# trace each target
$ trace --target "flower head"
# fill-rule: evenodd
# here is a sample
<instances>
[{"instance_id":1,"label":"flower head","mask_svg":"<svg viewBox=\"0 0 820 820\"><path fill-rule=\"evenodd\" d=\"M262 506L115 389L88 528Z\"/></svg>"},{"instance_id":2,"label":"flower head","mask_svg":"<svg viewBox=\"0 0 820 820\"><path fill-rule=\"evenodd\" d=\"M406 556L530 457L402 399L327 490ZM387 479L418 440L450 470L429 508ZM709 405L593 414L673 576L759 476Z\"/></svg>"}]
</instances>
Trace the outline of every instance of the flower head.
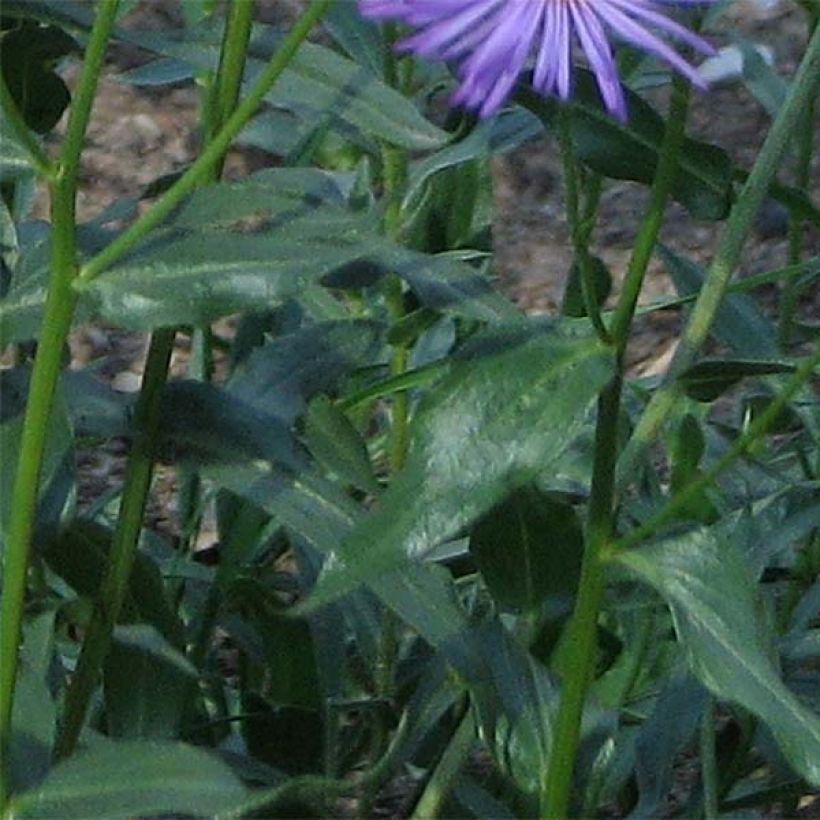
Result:
<instances>
[{"instance_id":1,"label":"flower head","mask_svg":"<svg viewBox=\"0 0 820 820\"><path fill-rule=\"evenodd\" d=\"M662 59L698 86L706 86L697 72L659 33L663 33L703 53L715 53L706 41L662 12L665 0L359 0L360 11L368 18L398 20L418 30L398 45L401 50L456 64L460 85L452 102L478 111L482 117L492 115L503 105L528 61L534 56L532 85L539 93L567 99L571 92L572 57L575 44L579 43L596 78L605 107L616 117L626 120L626 103L609 38L610 34ZM713 0L677 0L679 4L692 5Z\"/></svg>"}]
</instances>

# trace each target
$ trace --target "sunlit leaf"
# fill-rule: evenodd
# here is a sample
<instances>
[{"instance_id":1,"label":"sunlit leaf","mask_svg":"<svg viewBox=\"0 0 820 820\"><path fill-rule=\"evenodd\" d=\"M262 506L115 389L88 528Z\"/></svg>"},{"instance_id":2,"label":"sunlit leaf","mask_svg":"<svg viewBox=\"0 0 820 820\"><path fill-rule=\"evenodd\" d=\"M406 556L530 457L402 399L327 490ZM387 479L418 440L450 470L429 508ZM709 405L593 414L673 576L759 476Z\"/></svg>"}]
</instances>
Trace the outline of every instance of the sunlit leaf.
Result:
<instances>
[{"instance_id":1,"label":"sunlit leaf","mask_svg":"<svg viewBox=\"0 0 820 820\"><path fill-rule=\"evenodd\" d=\"M511 490L550 470L580 430L591 402L613 373L610 353L595 339L566 330L562 325L514 326L494 329L478 338L452 364L450 373L437 384L421 405L413 422L413 441L407 463L373 510L355 529L329 563L314 593L314 606L332 600L363 582L405 565L409 559L421 558L434 546L453 537Z\"/></svg>"}]
</instances>

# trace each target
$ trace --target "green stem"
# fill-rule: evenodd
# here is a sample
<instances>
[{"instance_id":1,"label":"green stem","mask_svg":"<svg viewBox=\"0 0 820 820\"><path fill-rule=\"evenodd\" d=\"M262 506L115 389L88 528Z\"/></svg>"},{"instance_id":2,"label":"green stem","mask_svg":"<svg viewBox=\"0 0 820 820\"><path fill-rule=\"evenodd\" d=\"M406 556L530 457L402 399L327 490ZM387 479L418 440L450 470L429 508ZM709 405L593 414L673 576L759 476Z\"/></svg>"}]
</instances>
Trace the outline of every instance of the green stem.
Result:
<instances>
[{"instance_id":1,"label":"green stem","mask_svg":"<svg viewBox=\"0 0 820 820\"><path fill-rule=\"evenodd\" d=\"M685 508L706 489L715 482L719 475L744 454L752 448L755 444L768 430L788 403L809 379L820 364L820 348L810 356L804 359L793 375L763 413L756 418L737 439L730 449L715 462L713 466L685 486L676 494L657 512L646 520L642 525L621 538L609 547L609 552L613 553L636 546L655 534L659 529L676 518L681 510Z\"/></svg>"},{"instance_id":2,"label":"green stem","mask_svg":"<svg viewBox=\"0 0 820 820\"><path fill-rule=\"evenodd\" d=\"M255 4L254 0L236 0L228 8L216 77L209 85L203 105L203 119L206 145L212 141L237 106L247 59L247 54L252 28ZM191 467L184 467L180 469L179 506L182 529L182 550L187 549L195 541L200 521L200 497L201 483L198 471ZM197 328L192 332L189 377L205 381L210 379L212 354L211 347L212 334L208 328ZM226 157L225 153L213 166L205 182L215 182L221 177Z\"/></svg>"},{"instance_id":3,"label":"green stem","mask_svg":"<svg viewBox=\"0 0 820 820\"><path fill-rule=\"evenodd\" d=\"M77 297L71 286L77 270L75 227L76 187L81 150L109 37L114 24L119 0L104 0L100 5L93 25L73 102L56 176L51 185L52 215L52 267L36 357L32 374L13 491L12 512L4 555L2 602L0 612L0 810L9 799L7 763L12 714L31 540L36 512L40 475L47 433L57 381L60 373L63 348L70 329Z\"/></svg>"},{"instance_id":4,"label":"green stem","mask_svg":"<svg viewBox=\"0 0 820 820\"><path fill-rule=\"evenodd\" d=\"M565 193L565 208L570 229L573 250L574 262L579 272L584 305L587 314L599 338L606 344L610 343L609 335L603 322L597 298L589 247L592 219L582 220L580 211L579 180L579 170L574 151L571 128L571 110L565 106L560 106L558 117L558 136L562 159Z\"/></svg>"},{"instance_id":5,"label":"green stem","mask_svg":"<svg viewBox=\"0 0 820 820\"><path fill-rule=\"evenodd\" d=\"M111 637L126 594L141 529L144 510L153 472L155 450L161 421L160 398L166 379L175 333L172 329L162 329L153 334L146 361L137 419L137 428L128 461L121 503L107 568L72 680L65 697L63 717L54 754L58 759L72 754L84 723L89 703L97 684L101 667L110 645Z\"/></svg>"},{"instance_id":6,"label":"green stem","mask_svg":"<svg viewBox=\"0 0 820 820\"><path fill-rule=\"evenodd\" d=\"M146 362L139 407L140 423L129 458L118 520L107 568L88 630L84 640L77 667L66 696L64 713L55 751L56 757L65 757L73 752L85 721L89 703L97 684L126 592L137 548L152 477L156 447L160 428L162 391L166 380L175 337L174 329L160 329L153 334ZM210 126L219 127L221 112L230 113L224 106L235 103L244 69L253 10L253 0L243 0L232 5L221 56L218 81L211 89L206 105L208 132L212 133ZM219 170L221 162L211 168Z\"/></svg>"},{"instance_id":7,"label":"green stem","mask_svg":"<svg viewBox=\"0 0 820 820\"><path fill-rule=\"evenodd\" d=\"M77 278L77 285L82 286L87 284L125 254L151 230L162 222L195 188L208 181L214 167L221 159L235 138L253 115L272 86L290 62L304 40L322 16L332 0L312 0L310 5L284 39L279 49L256 81L246 97L231 115L197 160L179 180L142 216L82 268Z\"/></svg>"},{"instance_id":8,"label":"green stem","mask_svg":"<svg viewBox=\"0 0 820 820\"><path fill-rule=\"evenodd\" d=\"M39 176L48 180L54 180L56 173L56 168L26 124L18 107L11 94L3 77L0 74L0 105L5 116L6 121L10 125L16 136L29 155L30 160L35 170Z\"/></svg>"},{"instance_id":9,"label":"green stem","mask_svg":"<svg viewBox=\"0 0 820 820\"><path fill-rule=\"evenodd\" d=\"M630 481L641 458L659 431L680 396L677 376L691 365L708 335L757 213L777 172L784 152L799 125L805 110L815 96L820 85L820 27L816 27L787 96L758 155L754 166L733 208L723 232L708 276L696 301L673 361L662 385L653 396L638 423L618 465L618 479L619 485Z\"/></svg>"},{"instance_id":10,"label":"green stem","mask_svg":"<svg viewBox=\"0 0 820 820\"><path fill-rule=\"evenodd\" d=\"M561 690L561 699L550 760L541 788L541 813L545 818L562 818L568 814L575 760L580 737L580 728L586 694L593 678L597 651L597 622L605 587L604 553L614 531L615 471L618 448L618 431L623 381L623 359L641 287L657 238L676 173L678 153L684 137L688 102L688 90L684 79L675 78L670 112L647 212L638 234L620 297L607 336L615 344L617 374L601 394L598 405L594 461L585 548L579 585L567 644L571 652Z\"/></svg>"},{"instance_id":11,"label":"green stem","mask_svg":"<svg viewBox=\"0 0 820 820\"><path fill-rule=\"evenodd\" d=\"M411 816L411 820L432 820L439 816L443 804L450 792L457 777L472 749L475 741L475 728L473 716L468 708L461 719L442 756L435 768Z\"/></svg>"},{"instance_id":12,"label":"green stem","mask_svg":"<svg viewBox=\"0 0 820 820\"><path fill-rule=\"evenodd\" d=\"M803 193L807 192L811 177L811 165L815 133L813 128L816 111L816 99L810 99L807 105L802 126L798 130L796 137L797 143L797 161L795 187ZM790 345L800 296L802 289L800 280L790 280L784 287L781 299L778 339L780 349L786 351ZM789 223L788 238L789 253L788 260L790 264L797 264L801 259L804 236L804 224L802 219L792 213ZM810 21L810 31L817 27L817 20Z\"/></svg>"}]
</instances>

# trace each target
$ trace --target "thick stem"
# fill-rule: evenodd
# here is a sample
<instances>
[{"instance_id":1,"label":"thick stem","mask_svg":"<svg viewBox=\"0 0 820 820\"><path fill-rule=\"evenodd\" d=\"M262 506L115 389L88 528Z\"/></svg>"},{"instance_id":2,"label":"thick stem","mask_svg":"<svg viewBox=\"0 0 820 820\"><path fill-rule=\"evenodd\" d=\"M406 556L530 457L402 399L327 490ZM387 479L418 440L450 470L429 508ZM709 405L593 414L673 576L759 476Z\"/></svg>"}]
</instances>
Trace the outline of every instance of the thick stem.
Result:
<instances>
[{"instance_id":1,"label":"thick stem","mask_svg":"<svg viewBox=\"0 0 820 820\"><path fill-rule=\"evenodd\" d=\"M569 809L574 765L580 738L580 727L586 695L594 674L597 651L597 623L605 587L605 568L603 557L614 530L615 471L618 448L618 433L623 377L624 355L641 287L661 225L676 173L678 153L683 141L688 104L688 86L682 78L675 78L668 122L661 149L647 213L641 226L609 331L605 336L615 344L618 373L601 394L598 405L593 471L583 564L567 645L571 652L561 690L561 701L549 765L542 783L541 798L542 817L565 818Z\"/></svg>"},{"instance_id":2,"label":"thick stem","mask_svg":"<svg viewBox=\"0 0 820 820\"><path fill-rule=\"evenodd\" d=\"M162 329L153 334L146 362L137 420L137 428L128 462L120 508L107 568L71 683L66 693L63 716L55 749L56 758L66 757L73 752L84 723L89 703L97 684L102 664L110 646L111 636L125 597L141 529L144 510L153 472L154 458L161 418L160 398L166 379L175 333L172 329Z\"/></svg>"},{"instance_id":3,"label":"thick stem","mask_svg":"<svg viewBox=\"0 0 820 820\"><path fill-rule=\"evenodd\" d=\"M209 180L213 168L222 158L234 139L253 115L274 83L290 62L301 44L322 16L332 0L314 0L284 39L279 49L256 81L251 90L200 156L182 177L141 217L81 269L77 279L78 285L87 284L124 255L151 230L162 222L195 188Z\"/></svg>"},{"instance_id":4,"label":"thick stem","mask_svg":"<svg viewBox=\"0 0 820 820\"><path fill-rule=\"evenodd\" d=\"M758 155L754 166L733 208L722 235L707 279L701 290L681 339L677 352L661 387L656 391L638 423L618 465L618 484L627 484L631 479L639 461L660 430L669 413L679 397L680 388L676 377L693 363L710 330L757 213L778 170L783 154L800 122L806 108L817 93L820 82L820 25L814 32L786 99Z\"/></svg>"},{"instance_id":5,"label":"thick stem","mask_svg":"<svg viewBox=\"0 0 820 820\"><path fill-rule=\"evenodd\" d=\"M31 540L36 512L40 474L55 390L61 367L62 351L70 329L77 298L71 287L77 268L75 226L76 185L82 144L92 106L108 40L115 20L119 0L102 0L91 33L71 110L56 177L51 186L53 232L52 237L52 270L29 392L14 486L12 512L4 556L2 608L0 614L0 807L5 806L9 798L7 760L12 714Z\"/></svg>"}]
</instances>

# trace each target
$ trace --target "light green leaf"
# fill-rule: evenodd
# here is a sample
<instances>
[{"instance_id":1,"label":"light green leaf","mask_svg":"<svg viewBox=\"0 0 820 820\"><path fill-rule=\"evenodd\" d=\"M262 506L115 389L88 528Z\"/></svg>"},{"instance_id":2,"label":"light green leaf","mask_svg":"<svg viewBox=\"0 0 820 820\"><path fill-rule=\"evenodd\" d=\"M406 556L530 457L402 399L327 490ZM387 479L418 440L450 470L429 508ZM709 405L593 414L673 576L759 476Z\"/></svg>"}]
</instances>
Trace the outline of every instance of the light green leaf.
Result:
<instances>
[{"instance_id":1,"label":"light green leaf","mask_svg":"<svg viewBox=\"0 0 820 820\"><path fill-rule=\"evenodd\" d=\"M363 519L327 564L311 602L313 606L331 601L362 583L406 564L408 559L424 557L434 546L453 537L513 489L550 470L581 429L590 404L612 375L612 355L596 340L569 329L569 325L518 325L499 327L478 337L454 362L450 373L426 396L413 422L414 439L407 463L371 514Z\"/></svg>"},{"instance_id":2,"label":"light green leaf","mask_svg":"<svg viewBox=\"0 0 820 820\"><path fill-rule=\"evenodd\" d=\"M738 703L766 723L788 760L798 773L811 783L820 786L820 717L805 707L783 683L772 661L771 640L760 610L756 587L747 565L732 544L720 542L706 529L619 554L613 560L626 567L665 598L672 612L678 638L685 647L693 673L719 697Z\"/></svg>"},{"instance_id":3,"label":"light green leaf","mask_svg":"<svg viewBox=\"0 0 820 820\"><path fill-rule=\"evenodd\" d=\"M248 791L225 764L202 749L179 743L133 741L101 744L90 751L78 754L55 767L39 787L16 797L10 807L9 816L23 818L77 818L100 817L112 818L165 815L213 816L216 812L227 811L241 805L248 798Z\"/></svg>"}]
</instances>

